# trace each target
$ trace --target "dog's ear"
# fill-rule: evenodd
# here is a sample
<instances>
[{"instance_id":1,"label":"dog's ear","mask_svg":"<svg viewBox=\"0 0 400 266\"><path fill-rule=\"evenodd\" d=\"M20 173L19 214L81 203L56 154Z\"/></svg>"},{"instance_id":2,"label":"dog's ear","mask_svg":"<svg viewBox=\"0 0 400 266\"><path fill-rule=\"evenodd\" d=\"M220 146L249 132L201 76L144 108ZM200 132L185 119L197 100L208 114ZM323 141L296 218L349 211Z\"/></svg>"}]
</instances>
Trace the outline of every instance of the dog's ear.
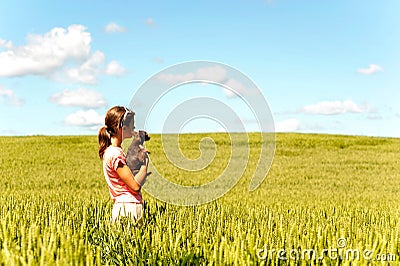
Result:
<instances>
[{"instance_id":1,"label":"dog's ear","mask_svg":"<svg viewBox=\"0 0 400 266\"><path fill-rule=\"evenodd\" d=\"M145 141L149 141L150 139L150 137L147 133L146 131L145 134Z\"/></svg>"}]
</instances>

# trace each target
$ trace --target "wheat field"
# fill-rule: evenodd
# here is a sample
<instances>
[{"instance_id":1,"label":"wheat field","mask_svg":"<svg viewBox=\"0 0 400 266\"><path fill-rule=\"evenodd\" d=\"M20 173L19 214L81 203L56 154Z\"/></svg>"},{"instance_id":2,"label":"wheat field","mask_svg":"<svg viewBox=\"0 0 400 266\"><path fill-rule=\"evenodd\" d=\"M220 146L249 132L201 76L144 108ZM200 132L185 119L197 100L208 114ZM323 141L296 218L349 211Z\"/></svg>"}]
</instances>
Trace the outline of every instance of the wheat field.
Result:
<instances>
[{"instance_id":1,"label":"wheat field","mask_svg":"<svg viewBox=\"0 0 400 266\"><path fill-rule=\"evenodd\" d=\"M138 228L126 221L116 224L109 224L112 205L97 153L97 136L54 136L0 137L1 152L0 157L0 265L176 265L194 264L199 265L329 265L400 264L400 139L351 136L307 134L276 134L276 152L271 168L265 180L255 191L249 192L248 188L256 162L260 139L258 134L249 134L250 156L242 177L233 189L220 198L207 204L185 207L166 203L144 192L145 210L143 228ZM200 154L198 142L206 136L212 138L215 144L203 149L217 149L214 161L202 171L186 171L175 166L164 156L160 135L155 134L147 144L153 166L169 180L183 185L198 185L209 181L220 173L222 165L228 163L231 152L228 134L182 134L178 140L183 153L189 159L197 158Z\"/></svg>"}]
</instances>

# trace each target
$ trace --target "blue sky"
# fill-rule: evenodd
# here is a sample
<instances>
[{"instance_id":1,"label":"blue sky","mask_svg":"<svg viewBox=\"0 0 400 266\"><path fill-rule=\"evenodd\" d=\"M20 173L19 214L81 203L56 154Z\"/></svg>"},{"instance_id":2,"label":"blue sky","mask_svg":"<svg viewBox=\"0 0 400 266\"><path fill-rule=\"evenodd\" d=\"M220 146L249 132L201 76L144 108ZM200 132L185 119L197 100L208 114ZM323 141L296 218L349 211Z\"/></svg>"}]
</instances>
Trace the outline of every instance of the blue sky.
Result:
<instances>
[{"instance_id":1,"label":"blue sky","mask_svg":"<svg viewBox=\"0 0 400 266\"><path fill-rule=\"evenodd\" d=\"M0 135L30 135L34 134L57 135L96 134L107 109L115 105L128 105L133 95L148 78L172 65L195 60L205 60L223 63L241 71L256 84L267 101L275 122L275 129L280 132L324 133L400 137L400 17L400 1L360 0L314 1L272 0L200 1L129 1L125 0L103 1L30 1L15 0L2 2L0 10L0 110L1 116ZM255 130L240 101L220 88L202 90L201 94L217 99L232 106L248 130ZM182 100L197 97L199 89L194 87L185 91L181 89L165 97L156 108L159 113L167 114ZM221 131L221 125L203 118L188 123L182 131ZM155 116L145 124L148 132L162 132L164 118Z\"/></svg>"}]
</instances>

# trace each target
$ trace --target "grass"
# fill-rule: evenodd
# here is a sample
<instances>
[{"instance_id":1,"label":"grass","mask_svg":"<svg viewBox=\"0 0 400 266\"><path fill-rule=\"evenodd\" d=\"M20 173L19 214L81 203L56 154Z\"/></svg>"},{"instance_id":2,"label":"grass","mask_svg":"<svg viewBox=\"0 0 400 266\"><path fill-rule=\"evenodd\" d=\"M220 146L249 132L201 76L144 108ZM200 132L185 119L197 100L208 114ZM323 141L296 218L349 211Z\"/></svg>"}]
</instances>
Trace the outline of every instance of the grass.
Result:
<instances>
[{"instance_id":1,"label":"grass","mask_svg":"<svg viewBox=\"0 0 400 266\"><path fill-rule=\"evenodd\" d=\"M248 188L257 162L260 140L258 134L250 134L250 156L242 177L234 188L218 200L201 206L181 207L162 202L145 193L145 227L136 230L127 222L115 225L109 223L112 205L97 154L97 139L93 136L66 136L0 137L1 152L0 161L0 265L90 265L109 264L113 265L132 264L266 264L311 265L315 264L344 265L355 263L399 263L400 255L400 139L350 136L300 134L277 134L275 158L267 177L257 190L249 193ZM180 159L172 164L164 154L160 135L154 135L147 144L154 167L168 179L181 185L200 185L211 181L220 174L232 155L247 160L241 154L232 154L228 134L211 134L213 142L206 140L199 146L205 134L180 135L178 144L186 158L198 161L189 161L177 157L176 149L169 159ZM204 166L217 148L211 164ZM190 167L191 171L186 171L176 165ZM353 253L345 253L357 249L361 254ZM241 149L248 149L245 140Z\"/></svg>"}]
</instances>

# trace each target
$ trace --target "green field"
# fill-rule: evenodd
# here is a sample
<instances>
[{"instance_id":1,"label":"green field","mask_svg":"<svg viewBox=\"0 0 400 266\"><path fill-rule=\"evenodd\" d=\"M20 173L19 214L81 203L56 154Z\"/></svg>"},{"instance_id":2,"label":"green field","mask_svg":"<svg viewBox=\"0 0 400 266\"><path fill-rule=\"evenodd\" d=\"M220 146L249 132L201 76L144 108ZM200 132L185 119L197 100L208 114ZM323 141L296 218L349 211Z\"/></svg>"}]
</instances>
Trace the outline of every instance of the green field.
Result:
<instances>
[{"instance_id":1,"label":"green field","mask_svg":"<svg viewBox=\"0 0 400 266\"><path fill-rule=\"evenodd\" d=\"M180 264L248 265L252 264L323 265L378 264L400 264L400 139L308 134L277 134L275 157L268 176L257 190L249 193L248 188L256 163L260 140L258 134L250 134L251 155L243 176L237 185L224 196L209 204L191 207L182 207L164 203L144 193L145 206L144 227L138 230L128 223L111 225L109 221L112 205L97 153L97 136L64 136L0 137L0 192L0 265L19 265ZM184 185L199 185L210 181L219 174L231 155L228 134L212 134L215 144L204 149L218 148L213 162L202 171L186 172L172 165L164 156L159 135L153 135L147 145L154 165L166 178ZM181 148L187 158L194 159L200 155L198 142L204 135L182 135L179 139Z\"/></svg>"}]
</instances>

